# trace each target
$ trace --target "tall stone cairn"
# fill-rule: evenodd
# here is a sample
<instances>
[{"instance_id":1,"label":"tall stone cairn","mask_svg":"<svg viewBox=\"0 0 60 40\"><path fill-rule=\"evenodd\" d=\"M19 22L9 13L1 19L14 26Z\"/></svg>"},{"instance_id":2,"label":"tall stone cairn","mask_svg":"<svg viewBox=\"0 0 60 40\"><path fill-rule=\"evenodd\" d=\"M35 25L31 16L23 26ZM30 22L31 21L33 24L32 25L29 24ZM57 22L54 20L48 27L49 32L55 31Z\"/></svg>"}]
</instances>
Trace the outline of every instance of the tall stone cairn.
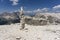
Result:
<instances>
[{"instance_id":1,"label":"tall stone cairn","mask_svg":"<svg viewBox=\"0 0 60 40\"><path fill-rule=\"evenodd\" d=\"M24 17L23 7L21 7L20 16L20 24L21 28L19 29L21 30L25 28L25 24Z\"/></svg>"}]
</instances>

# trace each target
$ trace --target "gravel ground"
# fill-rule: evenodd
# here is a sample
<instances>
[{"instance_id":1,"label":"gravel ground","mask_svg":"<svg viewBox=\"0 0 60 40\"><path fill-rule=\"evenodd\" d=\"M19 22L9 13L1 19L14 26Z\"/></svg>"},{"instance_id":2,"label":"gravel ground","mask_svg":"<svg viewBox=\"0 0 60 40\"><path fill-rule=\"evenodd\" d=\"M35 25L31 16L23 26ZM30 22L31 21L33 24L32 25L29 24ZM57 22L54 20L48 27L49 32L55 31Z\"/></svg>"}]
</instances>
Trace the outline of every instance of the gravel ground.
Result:
<instances>
[{"instance_id":1,"label":"gravel ground","mask_svg":"<svg viewBox=\"0 0 60 40\"><path fill-rule=\"evenodd\" d=\"M26 23L25 27L26 25L25 29L21 30L20 31L20 27L19 23L17 24L5 25L0 25L0 40L60 40L60 25L51 25L39 26L27 25Z\"/></svg>"}]
</instances>

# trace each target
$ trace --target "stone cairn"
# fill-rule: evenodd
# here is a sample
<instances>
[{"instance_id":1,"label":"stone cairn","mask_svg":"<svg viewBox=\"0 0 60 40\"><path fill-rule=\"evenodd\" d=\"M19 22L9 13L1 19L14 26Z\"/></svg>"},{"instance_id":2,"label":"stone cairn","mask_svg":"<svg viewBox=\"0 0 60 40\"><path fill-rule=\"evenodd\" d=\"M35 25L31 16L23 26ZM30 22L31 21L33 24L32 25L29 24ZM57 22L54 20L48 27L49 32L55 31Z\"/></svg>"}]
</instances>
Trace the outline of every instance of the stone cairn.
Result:
<instances>
[{"instance_id":1,"label":"stone cairn","mask_svg":"<svg viewBox=\"0 0 60 40\"><path fill-rule=\"evenodd\" d=\"M21 7L20 16L20 26L21 26L20 30L24 29L25 27L24 16L23 7Z\"/></svg>"}]
</instances>

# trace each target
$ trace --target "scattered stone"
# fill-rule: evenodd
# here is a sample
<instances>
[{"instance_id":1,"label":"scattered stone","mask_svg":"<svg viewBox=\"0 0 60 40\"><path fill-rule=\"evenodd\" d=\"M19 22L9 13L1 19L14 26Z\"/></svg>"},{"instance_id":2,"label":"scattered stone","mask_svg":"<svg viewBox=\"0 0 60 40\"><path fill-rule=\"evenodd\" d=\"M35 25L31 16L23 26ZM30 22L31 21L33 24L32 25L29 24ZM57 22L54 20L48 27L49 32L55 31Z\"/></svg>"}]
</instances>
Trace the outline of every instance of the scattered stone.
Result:
<instances>
[{"instance_id":1,"label":"scattered stone","mask_svg":"<svg viewBox=\"0 0 60 40\"><path fill-rule=\"evenodd\" d=\"M28 28L25 28L25 30L28 30Z\"/></svg>"},{"instance_id":2,"label":"scattered stone","mask_svg":"<svg viewBox=\"0 0 60 40\"><path fill-rule=\"evenodd\" d=\"M39 40L41 40L41 38L36 38Z\"/></svg>"},{"instance_id":3,"label":"scattered stone","mask_svg":"<svg viewBox=\"0 0 60 40\"><path fill-rule=\"evenodd\" d=\"M20 40L21 38L22 37L17 37L16 40Z\"/></svg>"}]
</instances>

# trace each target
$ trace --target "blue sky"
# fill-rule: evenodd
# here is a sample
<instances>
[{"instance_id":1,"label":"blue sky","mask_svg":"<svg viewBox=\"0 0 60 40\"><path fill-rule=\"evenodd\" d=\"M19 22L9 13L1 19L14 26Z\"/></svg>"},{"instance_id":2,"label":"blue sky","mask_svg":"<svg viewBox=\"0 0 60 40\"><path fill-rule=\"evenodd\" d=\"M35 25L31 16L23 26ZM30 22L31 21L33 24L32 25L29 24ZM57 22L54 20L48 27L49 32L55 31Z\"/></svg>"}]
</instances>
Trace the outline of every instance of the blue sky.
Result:
<instances>
[{"instance_id":1,"label":"blue sky","mask_svg":"<svg viewBox=\"0 0 60 40\"><path fill-rule=\"evenodd\" d=\"M0 0L0 14L2 12L6 12L4 11L8 12L12 12L20 9L21 6L23 6L25 10L29 10L38 11L51 11L56 12L54 11L59 12L60 10L60 0Z\"/></svg>"}]
</instances>

